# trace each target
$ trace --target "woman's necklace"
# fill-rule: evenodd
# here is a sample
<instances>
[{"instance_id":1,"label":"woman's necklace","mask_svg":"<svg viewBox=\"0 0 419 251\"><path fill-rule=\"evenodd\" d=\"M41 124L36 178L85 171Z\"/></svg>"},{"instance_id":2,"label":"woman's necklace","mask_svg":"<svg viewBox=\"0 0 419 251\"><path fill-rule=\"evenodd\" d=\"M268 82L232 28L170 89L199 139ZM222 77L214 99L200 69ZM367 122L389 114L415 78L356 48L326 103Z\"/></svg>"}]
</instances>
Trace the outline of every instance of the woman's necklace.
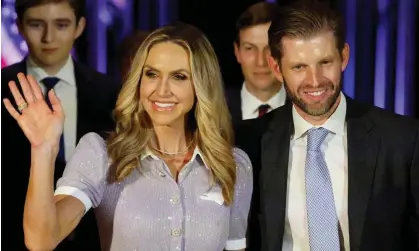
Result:
<instances>
[{"instance_id":1,"label":"woman's necklace","mask_svg":"<svg viewBox=\"0 0 419 251\"><path fill-rule=\"evenodd\" d=\"M185 150L177 152L167 152L153 147L154 150L163 154L171 156L178 156L176 155L186 154L189 150L193 142L193 140L192 140Z\"/></svg>"}]
</instances>

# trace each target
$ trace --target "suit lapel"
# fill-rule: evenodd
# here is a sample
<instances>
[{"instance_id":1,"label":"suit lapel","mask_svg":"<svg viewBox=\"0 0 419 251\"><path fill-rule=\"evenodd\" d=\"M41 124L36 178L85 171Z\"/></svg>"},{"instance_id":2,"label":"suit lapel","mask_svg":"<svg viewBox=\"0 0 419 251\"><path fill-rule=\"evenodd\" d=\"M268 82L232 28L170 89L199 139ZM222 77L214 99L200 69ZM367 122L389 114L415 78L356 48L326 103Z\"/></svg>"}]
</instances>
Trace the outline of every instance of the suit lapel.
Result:
<instances>
[{"instance_id":1,"label":"suit lapel","mask_svg":"<svg viewBox=\"0 0 419 251\"><path fill-rule=\"evenodd\" d=\"M243 119L242 108L242 102L241 95L238 95L237 107L236 112L237 110L237 114L238 120L242 120Z\"/></svg>"},{"instance_id":2,"label":"suit lapel","mask_svg":"<svg viewBox=\"0 0 419 251\"><path fill-rule=\"evenodd\" d=\"M76 144L80 139L86 132L87 125L85 125L87 111L89 111L89 105L86 99L88 91L89 83L89 76L83 72L83 70L79 63L74 60L74 69L76 82L77 92L77 111ZM92 100L89 102L93 102Z\"/></svg>"},{"instance_id":3,"label":"suit lapel","mask_svg":"<svg viewBox=\"0 0 419 251\"><path fill-rule=\"evenodd\" d=\"M27 74L27 70L26 63L27 57L25 57L17 66L17 70L16 75L17 75L17 73L21 72L25 74L25 75ZM16 79L17 79L17 76L16 77L15 75Z\"/></svg>"},{"instance_id":4,"label":"suit lapel","mask_svg":"<svg viewBox=\"0 0 419 251\"><path fill-rule=\"evenodd\" d=\"M27 75L26 59L25 57L22 61L14 65L11 76L6 76L11 79L7 80L9 81L11 80L15 81L19 89L20 89L20 83L19 85L17 75L18 73L22 73L26 75Z\"/></svg>"},{"instance_id":5,"label":"suit lapel","mask_svg":"<svg viewBox=\"0 0 419 251\"><path fill-rule=\"evenodd\" d=\"M360 246L367 208L371 192L376 164L376 156L378 152L379 142L379 135L374 129L374 125L371 119L367 114L368 108L355 103L354 101L347 97L347 119L348 161L348 208L349 230L351 250L358 250Z\"/></svg>"},{"instance_id":6,"label":"suit lapel","mask_svg":"<svg viewBox=\"0 0 419 251\"><path fill-rule=\"evenodd\" d=\"M7 97L12 103L15 107L17 110L17 106L15 104L13 97L9 88L8 83L9 81L13 81L15 82L17 87L22 94L22 90L17 77L17 74L20 73L27 75L26 61L25 57L22 61L15 64L11 66L8 70L4 72L2 70L2 82L3 84L1 88L2 92L2 97Z\"/></svg>"},{"instance_id":7,"label":"suit lapel","mask_svg":"<svg viewBox=\"0 0 419 251\"><path fill-rule=\"evenodd\" d=\"M279 250L282 245L286 209L287 187L288 166L289 156L290 138L293 132L292 117L292 105L288 104L283 109L279 109L270 125L268 130L262 138L261 149L261 205L262 213L265 218L264 220L265 224L262 231L266 231L266 237L264 245L266 250Z\"/></svg>"},{"instance_id":8,"label":"suit lapel","mask_svg":"<svg viewBox=\"0 0 419 251\"><path fill-rule=\"evenodd\" d=\"M227 101L228 107L230 111L231 116L234 123L239 123L241 120L242 122L242 116L241 103L242 105L240 90L239 88L233 88L227 90Z\"/></svg>"}]
</instances>

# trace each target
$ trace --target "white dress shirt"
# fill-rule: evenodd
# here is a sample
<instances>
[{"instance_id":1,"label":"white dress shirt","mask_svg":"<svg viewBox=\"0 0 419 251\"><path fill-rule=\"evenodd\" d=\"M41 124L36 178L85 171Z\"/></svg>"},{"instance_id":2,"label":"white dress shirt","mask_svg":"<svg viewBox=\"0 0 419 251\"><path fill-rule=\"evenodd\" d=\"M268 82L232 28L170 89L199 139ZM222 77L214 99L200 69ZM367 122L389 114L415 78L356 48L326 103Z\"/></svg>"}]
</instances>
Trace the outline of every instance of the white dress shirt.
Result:
<instances>
[{"instance_id":1,"label":"white dress shirt","mask_svg":"<svg viewBox=\"0 0 419 251\"><path fill-rule=\"evenodd\" d=\"M47 77L56 77L61 80L55 85L54 90L60 100L65 114L64 131L65 155L66 162L70 159L74 151L76 144L77 118L77 90L74 69L74 64L70 55L68 60L58 73L53 76L48 75L41 67L37 66L35 62L28 57L26 64L27 69L27 73L35 77L35 78L40 85L44 94L46 90L45 85L41 81Z\"/></svg>"},{"instance_id":2,"label":"white dress shirt","mask_svg":"<svg viewBox=\"0 0 419 251\"><path fill-rule=\"evenodd\" d=\"M336 110L326 122L320 126L313 126L301 117L293 107L292 113L295 130L290 142L289 167L288 175L285 228L283 246L283 251L301 251L310 250L309 242L305 188L305 164L307 144L307 140L306 131L314 127L323 127L330 131L330 132L321 146L321 150L324 154L326 163L330 173L335 203L337 213L344 240L343 244L346 251L350 251L349 238L348 209L348 177L347 134L345 118L346 114L346 100L342 92L340 102Z\"/></svg>"},{"instance_id":3,"label":"white dress shirt","mask_svg":"<svg viewBox=\"0 0 419 251\"><path fill-rule=\"evenodd\" d=\"M260 106L266 104L270 106L267 112L269 112L279 107L284 105L286 100L286 92L284 87L282 86L279 92L278 92L266 102L261 101L247 90L245 83L243 83L241 91L241 99L242 119L244 120L256 118L260 115L258 110Z\"/></svg>"}]
</instances>

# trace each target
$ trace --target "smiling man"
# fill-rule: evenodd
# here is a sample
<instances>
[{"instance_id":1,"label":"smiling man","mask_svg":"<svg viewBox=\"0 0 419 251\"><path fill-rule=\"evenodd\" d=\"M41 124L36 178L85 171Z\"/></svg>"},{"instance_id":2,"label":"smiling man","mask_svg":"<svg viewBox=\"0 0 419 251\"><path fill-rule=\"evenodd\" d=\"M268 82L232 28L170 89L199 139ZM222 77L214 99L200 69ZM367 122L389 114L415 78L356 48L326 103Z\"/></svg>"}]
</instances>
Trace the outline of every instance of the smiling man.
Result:
<instances>
[{"instance_id":1,"label":"smiling man","mask_svg":"<svg viewBox=\"0 0 419 251\"><path fill-rule=\"evenodd\" d=\"M76 61L70 56L70 52L76 40L83 32L86 22L84 15L85 0L16 0L15 5L18 28L28 47L29 53L21 62L2 69L2 98L12 98L8 85L8 81L17 81L17 76L19 72L33 75L40 85L45 96L49 90L53 89L62 102L66 118L63 132L60 142L59 156L56 163L55 177L60 177L67 160L70 159L81 136L92 131L99 132L113 128L113 122L111 114L117 95L119 84L110 78ZM3 170L3 175L14 178L13 193L13 200L19 201L4 209L13 222L8 228L13 238L4 238L11 250L24 250L24 243L22 221L25 195L29 176L30 158L31 149L28 141L13 118L2 107L2 129L8 136L3 138L2 165L10 167ZM87 220L77 229L70 239L64 242L57 250L94 250L99 247L93 215L91 213L86 216Z\"/></svg>"},{"instance_id":2,"label":"smiling man","mask_svg":"<svg viewBox=\"0 0 419 251\"><path fill-rule=\"evenodd\" d=\"M419 250L419 122L415 119L401 116L370 105L359 103L341 92L342 75L349 61L350 49L345 40L344 24L340 15L326 5L312 1L306 4L301 3L285 8L269 27L269 44L272 55L269 60L269 64L276 78L283 83L291 102L258 119L243 121L242 125L236 128L236 133L247 137L237 137L237 145L251 157L254 170L260 170L259 180L260 194L260 204L251 206L261 208L259 213L250 217L259 218L262 236L262 246L257 250L272 251L297 251L301 250L320 251L326 250L331 251L351 250L366 251Z\"/></svg>"},{"instance_id":3,"label":"smiling man","mask_svg":"<svg viewBox=\"0 0 419 251\"><path fill-rule=\"evenodd\" d=\"M233 122L259 117L276 108L285 104L286 94L282 85L274 76L268 66L268 58L270 54L270 50L268 44L268 29L274 17L279 14L279 7L276 3L260 2L251 6L241 14L236 23L237 34L237 38L234 44L234 51L237 61L241 66L244 82L240 88L231 88L227 89L227 100L230 112L233 118Z\"/></svg>"}]
</instances>

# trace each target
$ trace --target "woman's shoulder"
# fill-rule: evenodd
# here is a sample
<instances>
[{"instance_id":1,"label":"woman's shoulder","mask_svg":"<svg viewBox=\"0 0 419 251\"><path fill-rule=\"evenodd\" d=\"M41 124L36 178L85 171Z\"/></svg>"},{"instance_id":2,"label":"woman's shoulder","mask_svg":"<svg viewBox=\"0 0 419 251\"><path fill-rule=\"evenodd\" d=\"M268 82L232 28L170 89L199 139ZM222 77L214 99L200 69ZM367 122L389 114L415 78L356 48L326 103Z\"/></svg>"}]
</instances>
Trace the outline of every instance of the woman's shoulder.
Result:
<instances>
[{"instance_id":1,"label":"woman's shoulder","mask_svg":"<svg viewBox=\"0 0 419 251\"><path fill-rule=\"evenodd\" d=\"M237 147L234 147L233 150L233 155L236 162L236 164L238 171L252 171L252 165L249 157L247 153L241 149Z\"/></svg>"},{"instance_id":2,"label":"woman's shoulder","mask_svg":"<svg viewBox=\"0 0 419 251\"><path fill-rule=\"evenodd\" d=\"M106 154L107 152L107 147L105 139L100 135L97 133L93 132L89 132L81 137L77 145L77 146L76 150L80 152L80 151L85 152L94 152L98 154Z\"/></svg>"},{"instance_id":3,"label":"woman's shoulder","mask_svg":"<svg viewBox=\"0 0 419 251\"><path fill-rule=\"evenodd\" d=\"M81 137L73 154L70 160L67 162L66 169L64 176L72 174L76 174L81 173L97 176L93 179L99 179L107 173L107 169L109 165L109 161L107 152L107 148L105 140L98 134L93 132L89 132Z\"/></svg>"},{"instance_id":4,"label":"woman's shoulder","mask_svg":"<svg viewBox=\"0 0 419 251\"><path fill-rule=\"evenodd\" d=\"M236 177L235 194L241 194L246 197L241 197L241 203L245 203L250 202L250 200L253 188L253 170L251 162L248 156L244 151L239 148L233 148L233 153L236 163Z\"/></svg>"},{"instance_id":5,"label":"woman's shoulder","mask_svg":"<svg viewBox=\"0 0 419 251\"><path fill-rule=\"evenodd\" d=\"M87 133L81 137L79 142L82 143L86 143L94 145L105 145L105 140L102 136L95 132L90 132L88 133Z\"/></svg>"}]
</instances>

